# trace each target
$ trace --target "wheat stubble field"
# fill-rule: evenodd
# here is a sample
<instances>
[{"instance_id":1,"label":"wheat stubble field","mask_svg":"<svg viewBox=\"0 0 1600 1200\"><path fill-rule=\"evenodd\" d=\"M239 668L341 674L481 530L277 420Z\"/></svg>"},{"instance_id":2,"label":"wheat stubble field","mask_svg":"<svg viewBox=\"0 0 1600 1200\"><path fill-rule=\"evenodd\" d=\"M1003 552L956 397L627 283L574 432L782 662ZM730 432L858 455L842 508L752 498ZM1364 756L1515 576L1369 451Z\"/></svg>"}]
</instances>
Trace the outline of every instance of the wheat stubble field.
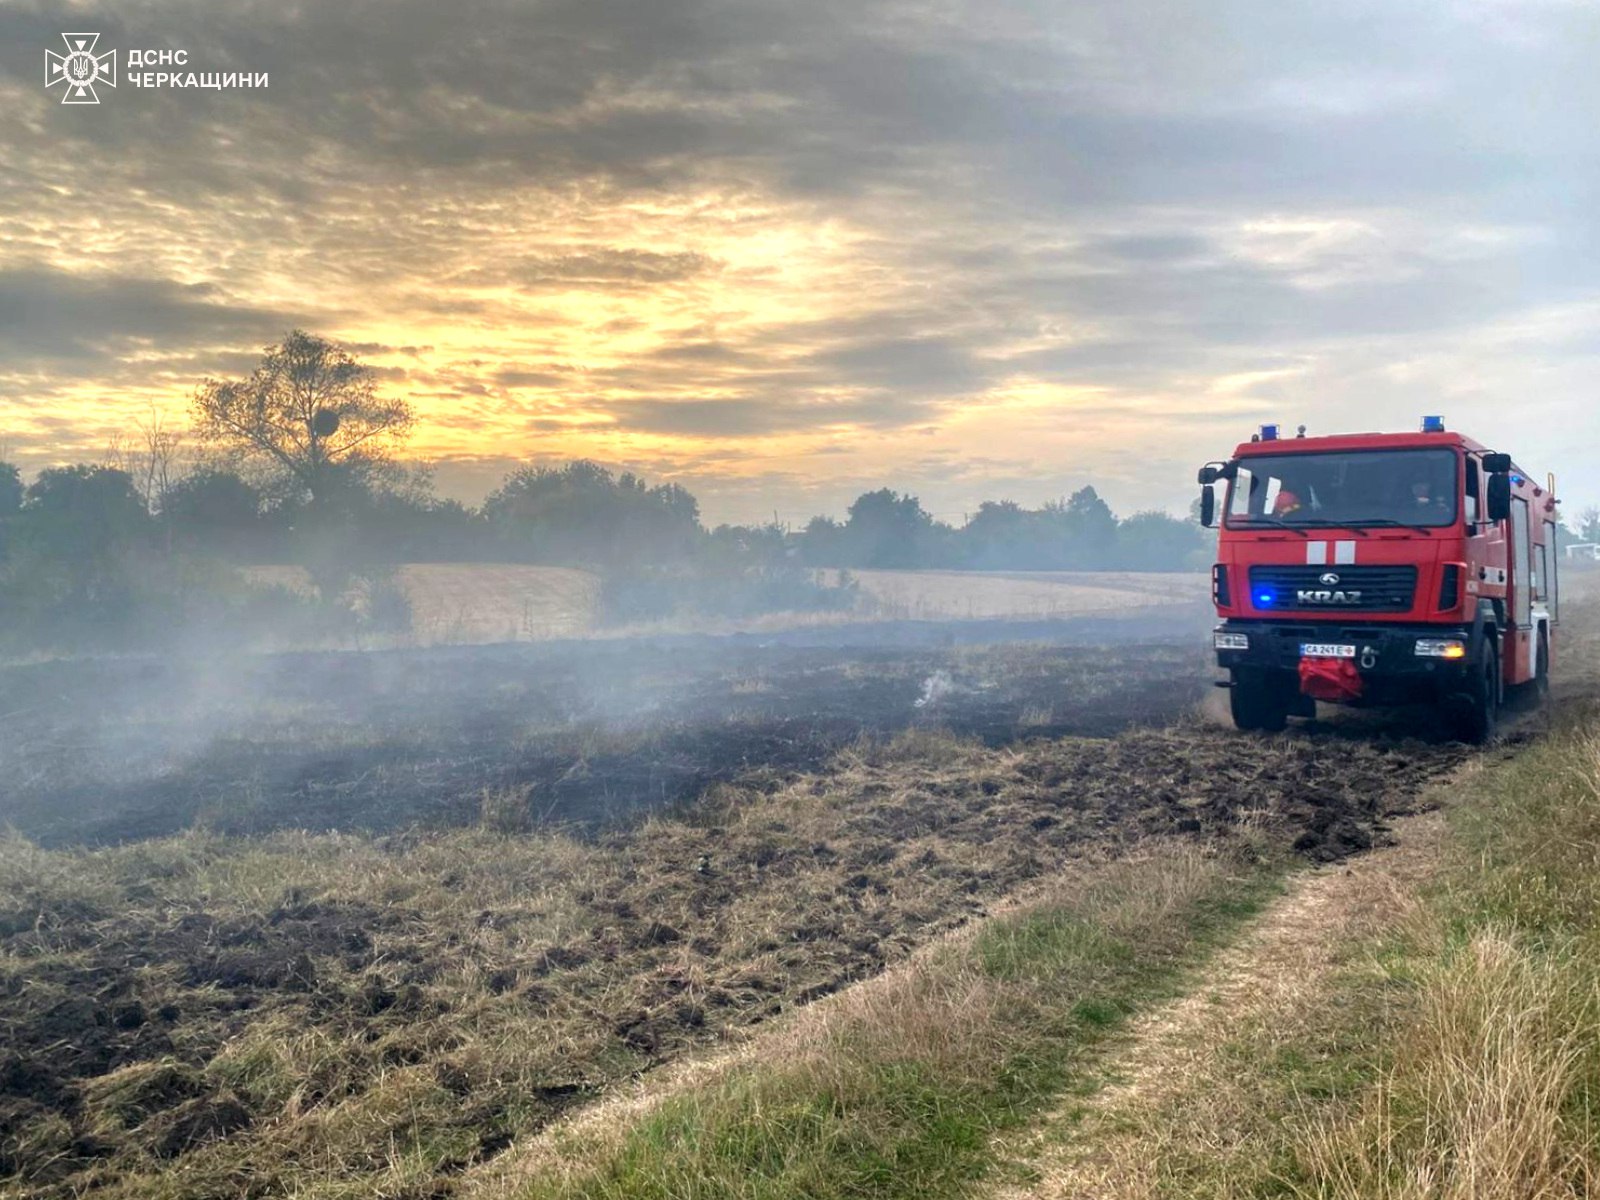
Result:
<instances>
[{"instance_id":1,"label":"wheat stubble field","mask_svg":"<svg viewBox=\"0 0 1600 1200\"><path fill-rule=\"evenodd\" d=\"M861 570L844 573L857 584L856 603L847 611L820 613L772 613L739 621L671 622L674 631L706 627L715 632L776 630L881 621L1016 620L1058 620L1152 610L1205 600L1209 585L1203 574L1173 574ZM415 646L486 644L604 634L630 636L657 629L605 629L601 619L601 582L597 574L573 568L515 564L429 563L400 566L394 578L412 609L409 633L387 638L390 643ZM279 587L303 595L312 594L312 582L303 567L245 567L243 577L252 584ZM816 574L829 583L838 583L841 572L826 569Z\"/></svg>"}]
</instances>

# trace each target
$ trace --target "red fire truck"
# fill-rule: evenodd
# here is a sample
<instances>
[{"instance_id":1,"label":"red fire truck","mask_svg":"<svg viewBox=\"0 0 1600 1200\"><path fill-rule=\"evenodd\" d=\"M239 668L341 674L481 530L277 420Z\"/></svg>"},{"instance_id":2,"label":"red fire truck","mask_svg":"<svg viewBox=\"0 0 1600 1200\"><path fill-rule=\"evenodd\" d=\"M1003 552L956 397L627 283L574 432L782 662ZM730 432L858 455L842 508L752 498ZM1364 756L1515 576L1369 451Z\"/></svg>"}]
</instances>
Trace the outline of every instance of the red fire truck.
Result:
<instances>
[{"instance_id":1,"label":"red fire truck","mask_svg":"<svg viewBox=\"0 0 1600 1200\"><path fill-rule=\"evenodd\" d=\"M1201 468L1201 520L1209 527L1221 523L1212 592L1220 622L1213 636L1219 665L1227 671L1233 719L1241 730L1280 731L1291 716L1315 716L1317 701L1359 705L1437 703L1448 710L1462 739L1482 743L1493 738L1502 705L1514 689L1540 700L1547 694L1558 619L1555 479L1538 484L1511 460L1427 417L1417 433L1280 437L1277 426L1265 426L1227 460Z\"/></svg>"}]
</instances>

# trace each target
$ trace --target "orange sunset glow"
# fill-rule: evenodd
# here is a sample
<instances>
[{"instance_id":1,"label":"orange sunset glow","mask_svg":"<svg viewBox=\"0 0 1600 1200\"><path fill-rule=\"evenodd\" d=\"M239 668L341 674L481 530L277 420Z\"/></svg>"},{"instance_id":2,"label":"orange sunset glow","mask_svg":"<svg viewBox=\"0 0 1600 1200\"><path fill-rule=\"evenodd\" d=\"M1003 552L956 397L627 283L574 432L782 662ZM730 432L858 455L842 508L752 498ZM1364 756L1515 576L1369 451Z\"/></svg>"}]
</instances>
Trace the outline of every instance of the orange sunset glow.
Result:
<instances>
[{"instance_id":1,"label":"orange sunset glow","mask_svg":"<svg viewBox=\"0 0 1600 1200\"><path fill-rule=\"evenodd\" d=\"M153 409L180 423L202 378L245 373L266 343L299 326L346 343L420 418L407 454L433 465L441 491L476 500L514 464L585 457L691 487L713 521L835 514L869 486L906 489L951 521L989 497L1036 503L1091 482L1120 510L1187 507L1195 467L1269 420L1332 429L1409 428L1424 410L1491 432L1515 404L1520 450L1600 498L1580 445L1600 439L1592 210L1594 158L1568 152L1587 128L1573 95L1597 97L1583 47L1597 33L1594 10L1554 4L1371 6L1364 20L1331 23L1317 6L1294 5L1240 40L1249 5L1134 4L1096 13L1056 4L637 5L217 4L202 13L157 0L114 15L61 4L6 6L0 216L0 441L25 469L91 459ZM194 59L271 71L269 89L199 94L119 88L96 107L64 106L40 84L38 61L66 22L96 20L107 46L184 47Z\"/></svg>"}]
</instances>

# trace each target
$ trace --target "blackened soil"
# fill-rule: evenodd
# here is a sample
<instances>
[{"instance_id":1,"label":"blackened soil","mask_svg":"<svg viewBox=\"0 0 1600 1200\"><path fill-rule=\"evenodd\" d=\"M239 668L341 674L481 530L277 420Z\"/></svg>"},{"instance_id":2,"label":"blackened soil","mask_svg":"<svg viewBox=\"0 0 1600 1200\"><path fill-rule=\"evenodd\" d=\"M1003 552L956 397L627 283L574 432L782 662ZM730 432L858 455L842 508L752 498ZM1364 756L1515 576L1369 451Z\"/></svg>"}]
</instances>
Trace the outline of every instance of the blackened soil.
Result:
<instances>
[{"instance_id":1,"label":"blackened soil","mask_svg":"<svg viewBox=\"0 0 1600 1200\"><path fill-rule=\"evenodd\" d=\"M258 833L277 828L386 830L477 821L485 790L522 792L539 821L594 827L693 798L708 784L760 769L776 776L812 768L858 737L932 724L997 745L1033 735L1109 735L1135 724L1165 724L1203 697L1208 676L1198 636L1175 634L1168 615L1161 641L1131 641L1128 623L1076 621L981 628L1047 640L984 646L957 645L975 633L958 624L887 628L878 644L861 644L859 632L844 631L829 645L816 632L767 640L707 637L358 653L295 654L208 662L108 660L37 664L0 670L0 820L44 845L104 844L165 835L197 824L227 833Z\"/></svg>"}]
</instances>

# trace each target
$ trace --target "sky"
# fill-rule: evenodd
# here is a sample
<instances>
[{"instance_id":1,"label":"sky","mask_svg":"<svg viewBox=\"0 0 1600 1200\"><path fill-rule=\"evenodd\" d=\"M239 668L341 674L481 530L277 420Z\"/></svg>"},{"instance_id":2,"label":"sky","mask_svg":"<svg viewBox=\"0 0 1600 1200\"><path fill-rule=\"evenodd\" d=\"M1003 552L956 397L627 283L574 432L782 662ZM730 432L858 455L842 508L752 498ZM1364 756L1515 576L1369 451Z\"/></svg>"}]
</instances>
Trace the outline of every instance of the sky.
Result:
<instances>
[{"instance_id":1,"label":"sky","mask_svg":"<svg viewBox=\"0 0 1600 1200\"><path fill-rule=\"evenodd\" d=\"M246 374L264 346L299 326L348 344L420 417L407 454L433 464L441 492L476 501L516 464L584 457L690 487L710 522L838 515L861 490L890 485L954 522L988 498L1040 503L1091 482L1117 509L1188 509L1196 471L1268 420L1321 432L1412 429L1426 412L1563 480L1569 511L1600 500L1600 70L1600 5L1591 0L1206 0L627 0L120 0L116 5L0 1L0 450L26 469L93 459L154 410L179 423L200 380ZM117 52L120 84L93 105L63 105L44 72L63 32L88 30ZM128 50L185 51L190 70L267 72L266 89L133 88L125 77Z\"/></svg>"}]
</instances>

